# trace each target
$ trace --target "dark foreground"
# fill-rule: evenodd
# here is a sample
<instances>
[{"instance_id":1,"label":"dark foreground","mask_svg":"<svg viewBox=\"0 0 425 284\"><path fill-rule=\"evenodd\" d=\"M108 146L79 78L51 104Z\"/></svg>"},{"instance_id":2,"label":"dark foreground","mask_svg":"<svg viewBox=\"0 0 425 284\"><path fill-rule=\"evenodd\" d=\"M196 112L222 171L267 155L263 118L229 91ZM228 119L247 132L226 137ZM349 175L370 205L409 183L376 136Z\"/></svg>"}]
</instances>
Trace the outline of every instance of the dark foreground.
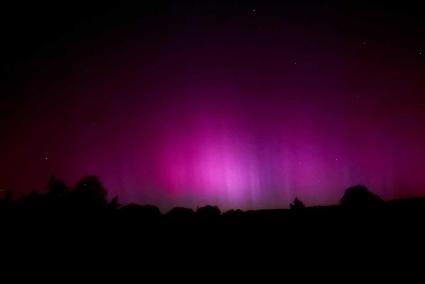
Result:
<instances>
[{"instance_id":1,"label":"dark foreground","mask_svg":"<svg viewBox=\"0 0 425 284\"><path fill-rule=\"evenodd\" d=\"M348 188L339 205L320 207L307 207L299 200L294 200L289 209L245 211L235 210L224 212L213 206L206 206L194 210L186 208L175 208L163 215L156 206L131 204L122 207L116 198L110 201L106 199L106 192L97 178L88 177L73 189L66 188L59 180L52 180L45 194L36 193L17 199L6 196L0 200L0 238L2 258L17 267L41 265L49 274L58 267L63 271L62 276L82 272L77 267L84 265L93 273L94 266L101 266L102 270L97 275L107 275L121 265L138 273L150 273L152 268L162 270L155 277L164 276L170 273L170 268L178 268L181 273L201 268L208 277L217 273L222 274L229 269L234 272L237 266L242 266L241 275L249 276L260 268L272 269L272 273L263 275L282 275L283 271L292 275L294 266L315 276L309 269L314 268L321 273L330 268L334 270L347 269L350 275L364 274L367 266L376 272L377 264L405 264L410 269L422 269L425 220L425 197L390 201L385 202L362 186ZM107 265L113 266L110 271Z\"/></svg>"},{"instance_id":2,"label":"dark foreground","mask_svg":"<svg viewBox=\"0 0 425 284\"><path fill-rule=\"evenodd\" d=\"M124 206L120 205L117 198L107 200L106 191L96 177L85 177L72 190L58 179L52 178L45 193L34 193L16 200L6 195L0 201L0 225L3 232L2 237L8 238L12 241L22 240L21 244L33 244L39 241L47 243L62 242L69 244L80 242L94 247L104 242L122 247L136 245L150 250L156 243L163 247L171 247L184 250L194 246L201 251L210 250L213 244L223 243L235 248L245 249L283 247L288 249L307 248L322 248L327 245L347 249L352 249L357 246L370 246L376 248L380 246L403 247L424 243L425 213L425 198L414 198L389 201L385 202L362 185L347 189L339 204L334 206L314 207L306 207L298 198L290 204L290 209L244 211L234 209L223 213L216 206L206 206L194 210L187 208L175 208L163 215L156 206L131 204Z\"/></svg>"}]
</instances>

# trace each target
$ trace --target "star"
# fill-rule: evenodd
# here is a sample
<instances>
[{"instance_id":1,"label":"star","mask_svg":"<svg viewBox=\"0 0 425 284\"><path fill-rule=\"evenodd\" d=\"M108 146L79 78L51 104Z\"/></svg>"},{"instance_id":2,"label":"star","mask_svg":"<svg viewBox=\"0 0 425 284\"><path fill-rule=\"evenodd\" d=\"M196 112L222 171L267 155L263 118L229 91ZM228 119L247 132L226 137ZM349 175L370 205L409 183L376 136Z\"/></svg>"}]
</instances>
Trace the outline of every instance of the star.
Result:
<instances>
[{"instance_id":1,"label":"star","mask_svg":"<svg viewBox=\"0 0 425 284\"><path fill-rule=\"evenodd\" d=\"M367 42L364 40L363 42L362 40L362 45L365 46L366 46Z\"/></svg>"},{"instance_id":2,"label":"star","mask_svg":"<svg viewBox=\"0 0 425 284\"><path fill-rule=\"evenodd\" d=\"M419 56L423 55L423 52L420 48L418 51L418 55L421 55Z\"/></svg>"},{"instance_id":3,"label":"star","mask_svg":"<svg viewBox=\"0 0 425 284\"><path fill-rule=\"evenodd\" d=\"M43 156L43 160L47 161L49 158L47 154L46 154Z\"/></svg>"}]
</instances>

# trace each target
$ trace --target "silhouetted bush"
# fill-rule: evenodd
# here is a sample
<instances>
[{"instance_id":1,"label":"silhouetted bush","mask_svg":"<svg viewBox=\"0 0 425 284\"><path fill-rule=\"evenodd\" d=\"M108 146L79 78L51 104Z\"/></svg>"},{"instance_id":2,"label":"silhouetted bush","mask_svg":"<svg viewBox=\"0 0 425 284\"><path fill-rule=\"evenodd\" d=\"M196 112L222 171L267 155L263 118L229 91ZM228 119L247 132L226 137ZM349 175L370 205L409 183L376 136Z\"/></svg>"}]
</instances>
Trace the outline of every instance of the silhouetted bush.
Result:
<instances>
[{"instance_id":1,"label":"silhouetted bush","mask_svg":"<svg viewBox=\"0 0 425 284\"><path fill-rule=\"evenodd\" d=\"M120 208L121 205L119 203L119 198L120 197L116 196L107 204L108 209L112 210L116 210Z\"/></svg>"},{"instance_id":2,"label":"silhouetted bush","mask_svg":"<svg viewBox=\"0 0 425 284\"><path fill-rule=\"evenodd\" d=\"M103 185L97 176L86 176L81 179L70 193L72 198L72 201L77 202L82 205L95 206L102 206L107 204L107 192Z\"/></svg>"},{"instance_id":3,"label":"silhouetted bush","mask_svg":"<svg viewBox=\"0 0 425 284\"><path fill-rule=\"evenodd\" d=\"M176 208L172 208L167 214L167 216L172 218L179 219L183 219L192 218L195 214L194 210L190 208L180 207L174 207Z\"/></svg>"},{"instance_id":4,"label":"silhouetted bush","mask_svg":"<svg viewBox=\"0 0 425 284\"><path fill-rule=\"evenodd\" d=\"M369 208L378 206L382 204L383 200L377 195L369 191L367 187L362 185L358 185L356 186L350 187L345 191L344 195L340 201L340 204L345 207L356 208Z\"/></svg>"},{"instance_id":5,"label":"silhouetted bush","mask_svg":"<svg viewBox=\"0 0 425 284\"><path fill-rule=\"evenodd\" d=\"M47 186L47 191L49 195L56 197L60 197L64 195L68 190L68 188L64 181L60 179L53 176L49 179Z\"/></svg>"},{"instance_id":6,"label":"silhouetted bush","mask_svg":"<svg viewBox=\"0 0 425 284\"><path fill-rule=\"evenodd\" d=\"M305 208L305 206L303 202L297 198L295 198L293 202L290 205L290 209L293 210L300 210Z\"/></svg>"},{"instance_id":7,"label":"silhouetted bush","mask_svg":"<svg viewBox=\"0 0 425 284\"><path fill-rule=\"evenodd\" d=\"M196 212L196 214L198 217L205 218L216 218L220 216L221 214L221 213L220 209L216 206L206 205L208 206L199 207Z\"/></svg>"}]
</instances>

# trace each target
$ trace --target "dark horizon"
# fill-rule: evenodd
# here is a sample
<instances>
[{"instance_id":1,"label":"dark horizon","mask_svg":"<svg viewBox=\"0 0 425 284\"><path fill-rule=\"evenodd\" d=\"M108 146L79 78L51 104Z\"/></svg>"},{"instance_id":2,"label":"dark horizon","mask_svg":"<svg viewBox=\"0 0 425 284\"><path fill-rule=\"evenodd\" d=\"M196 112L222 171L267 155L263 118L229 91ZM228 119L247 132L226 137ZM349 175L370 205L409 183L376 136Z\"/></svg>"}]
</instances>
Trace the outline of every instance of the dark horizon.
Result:
<instances>
[{"instance_id":1,"label":"dark horizon","mask_svg":"<svg viewBox=\"0 0 425 284\"><path fill-rule=\"evenodd\" d=\"M343 190L343 194L337 202L333 204L316 204L312 205L306 204L300 199L296 197L285 206L281 207L257 208L221 208L215 204L199 204L194 207L187 207L176 204L168 208L162 208L157 204L153 204L146 202L138 202L122 203L119 196L111 196L108 190L97 176L84 176L73 186L68 186L62 179L52 176L49 180L44 189L33 191L29 193L18 196L14 195L12 191L0 191L0 200L3 204L24 204L29 210L34 206L40 210L59 209L58 205L67 203L74 204L70 209L77 211L81 209L91 211L102 210L102 207L109 208L115 210L125 210L129 208L142 210L147 209L165 215L172 213L176 211L192 212L193 214L199 210L211 210L216 212L213 214L231 214L239 212L286 211L292 210L323 209L337 207L341 207L352 210L379 209L383 204L412 203L424 203L424 211L425 209L425 196L416 196L405 198L396 198L388 200L383 199L372 191L367 186L358 184L351 186ZM82 204L87 204L82 208L78 208Z\"/></svg>"}]
</instances>

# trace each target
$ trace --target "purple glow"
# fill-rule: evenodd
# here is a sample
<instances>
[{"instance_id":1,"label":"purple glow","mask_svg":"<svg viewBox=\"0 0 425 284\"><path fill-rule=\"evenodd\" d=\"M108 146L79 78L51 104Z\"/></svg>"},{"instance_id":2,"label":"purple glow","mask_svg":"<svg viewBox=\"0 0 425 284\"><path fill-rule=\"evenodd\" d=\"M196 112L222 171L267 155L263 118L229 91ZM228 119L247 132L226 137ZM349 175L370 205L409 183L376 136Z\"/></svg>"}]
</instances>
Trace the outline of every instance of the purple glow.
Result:
<instances>
[{"instance_id":1,"label":"purple glow","mask_svg":"<svg viewBox=\"0 0 425 284\"><path fill-rule=\"evenodd\" d=\"M264 23L271 29L261 33L247 25L200 30L195 25L167 34L132 31L124 41L119 31L73 48L68 58L56 62L54 57L46 59L42 68L35 69L20 91L27 100L9 101L15 111L3 123L2 158L0 188L12 189L19 193L42 188L50 175L57 175L72 185L83 175L98 175L109 191L109 196L119 195L122 202L152 203L166 209L175 206L197 207L206 204L216 204L224 209L244 208L286 207L296 196L309 205L336 203L349 185L364 184L386 199L425 194L425 126L424 70L411 43L391 49L384 40L363 44L364 38L329 30L327 25L307 28L293 20L292 29L286 30L286 23Z\"/></svg>"}]
</instances>

